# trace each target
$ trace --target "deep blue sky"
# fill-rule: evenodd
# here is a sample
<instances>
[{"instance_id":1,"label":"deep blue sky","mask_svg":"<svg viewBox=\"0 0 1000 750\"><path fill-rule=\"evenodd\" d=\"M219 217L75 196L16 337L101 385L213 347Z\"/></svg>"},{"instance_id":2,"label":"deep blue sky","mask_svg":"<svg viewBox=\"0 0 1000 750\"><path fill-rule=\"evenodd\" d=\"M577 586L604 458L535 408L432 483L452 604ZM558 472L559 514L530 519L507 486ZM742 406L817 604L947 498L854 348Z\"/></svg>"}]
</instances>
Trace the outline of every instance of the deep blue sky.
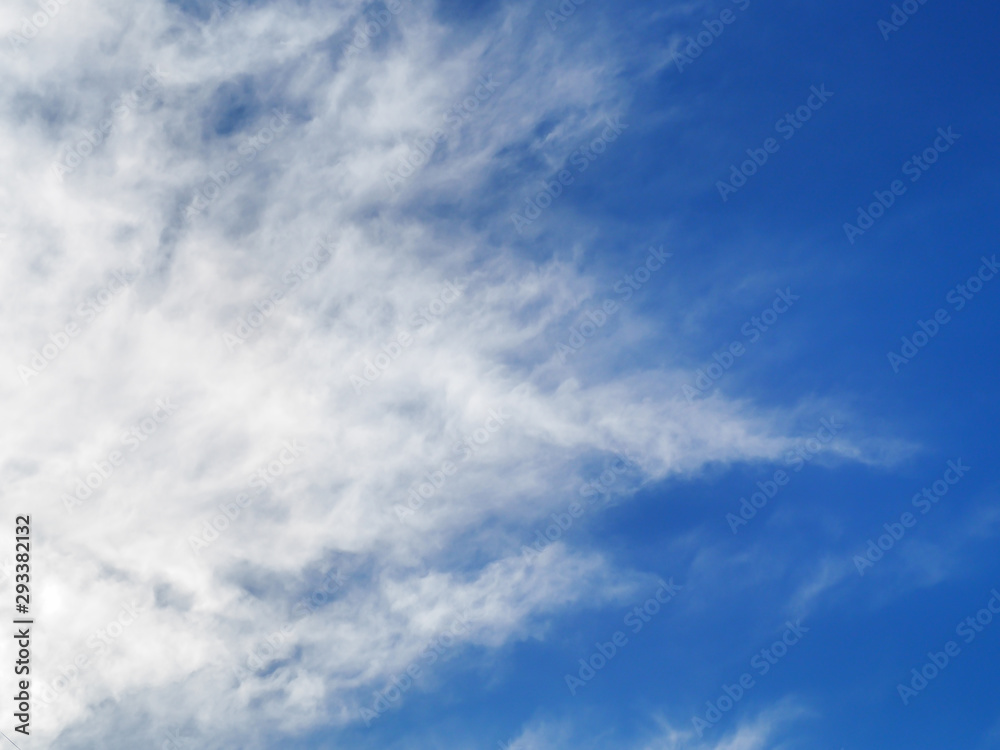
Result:
<instances>
[{"instance_id":1,"label":"deep blue sky","mask_svg":"<svg viewBox=\"0 0 1000 750\"><path fill-rule=\"evenodd\" d=\"M997 252L998 93L996 37L1000 8L988 2L953 4L932 0L886 41L875 24L892 13L888 3L754 2L682 73L670 63L652 75L642 67L664 51L679 19L646 22L664 3L584 4L568 22L580 28L610 22L620 43L643 51L621 76L633 90L626 135L567 191L552 222L522 244L526 253L546 254L572 242L567 226L598 239L586 262L610 280L638 264L648 245L665 241L675 254L672 267L637 294L638 310L656 321L662 348L649 345L628 353L628 366L703 363L739 335L741 325L774 297L738 282L764 276L802 299L723 379L723 392L768 406L790 406L809 397L851 407L843 435L862 443L872 437L899 441L899 456L881 464L813 461L735 537L722 517L781 465L740 465L643 488L629 503L589 517L570 533L621 563L687 583L700 563L702 588L686 590L575 697L569 695L563 675L620 627L626 607L595 608L552 620L550 638L508 646L471 671L472 653L457 655L432 695L415 696L372 729L349 734L346 745L368 747L447 747L454 736L483 749L519 736L527 723L571 724L565 747L624 747L655 734L654 714L687 731L691 716L744 673L753 654L781 634L794 595L827 565L833 577L803 612L810 634L705 737L715 742L786 698L808 711L780 731L789 748L1000 748L996 711L1000 623L988 628L906 708L895 687L951 638L959 621L981 609L999 584L996 447L998 407L996 324L1000 310L1000 280L988 284L901 373L894 374L885 355L945 303L945 295ZM973 467L967 477L863 578L850 563L868 541L912 506L910 499L958 457ZM775 135L774 123L822 84L835 95L725 204L714 186L745 151ZM905 179L908 192L853 246L841 227L895 179ZM962 138L915 184L901 173L904 163L950 125ZM683 24L719 17L716 9L693 13Z\"/></svg>"}]
</instances>

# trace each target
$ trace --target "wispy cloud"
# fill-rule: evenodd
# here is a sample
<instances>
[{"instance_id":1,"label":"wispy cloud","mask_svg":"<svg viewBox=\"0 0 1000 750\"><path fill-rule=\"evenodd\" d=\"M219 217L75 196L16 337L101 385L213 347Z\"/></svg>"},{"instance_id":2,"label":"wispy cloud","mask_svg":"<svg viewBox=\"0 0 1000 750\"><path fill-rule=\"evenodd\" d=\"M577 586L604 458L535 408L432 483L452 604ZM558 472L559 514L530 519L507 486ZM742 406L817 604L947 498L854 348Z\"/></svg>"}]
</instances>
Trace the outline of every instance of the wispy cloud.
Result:
<instances>
[{"instance_id":1,"label":"wispy cloud","mask_svg":"<svg viewBox=\"0 0 1000 750\"><path fill-rule=\"evenodd\" d=\"M598 285L573 263L523 253L508 216L628 105L633 92L615 76L627 53L608 35L566 27L552 37L531 5L512 5L461 38L428 7L407 3L361 53L347 54L367 7L357 3L253 3L226 14L193 12L189 3L69 3L11 63L0 85L0 157L8 175L1 188L8 214L0 290L0 337L9 356L0 387L7 427L3 435L5 505L35 510L45 534L38 547L39 635L52 646L37 679L52 686L124 602L140 601L144 614L37 714L37 738L52 747L157 745L176 726L203 745L258 747L248 717L280 734L363 723L361 710L462 614L470 623L453 646L492 649L541 630L544 617L592 602L622 602L645 576L618 568L598 551L560 542L528 561L519 549L542 515L560 510L586 480L586 458L624 451L635 461L638 483L697 473L709 464L776 459L796 443L785 413L713 394L688 404L679 394L691 371L620 366L594 377L581 362L552 355L570 316ZM148 64L169 71L147 111L126 119L69 174L52 174L52 154L96 123ZM163 393L182 406L71 515L60 502ZM387 194L385 179L485 72L504 82L456 127L396 195ZM422 475L461 454L459 447L501 409L512 418L405 524L392 512ZM330 234L338 250L285 297L258 336L238 329L316 243ZM44 351L121 267L139 270L53 357ZM232 671L268 635L291 623L285 659L237 682ZM345 572L337 597L303 620L290 610L332 566ZM378 378L367 378L365 361L407 329L424 308L426 323ZM731 750L758 748L768 732L754 724L720 745ZM469 281L447 314L435 314L435 297L458 277ZM616 349L612 330L588 343L588 357ZM308 447L292 464L277 453L292 437ZM518 533L487 539L486 521L496 518ZM263 469L268 479L247 505L239 500ZM192 534L205 543L206 523L219 534L192 555ZM586 56L573 50L583 31L592 36ZM545 220L562 221L558 203Z\"/></svg>"}]
</instances>

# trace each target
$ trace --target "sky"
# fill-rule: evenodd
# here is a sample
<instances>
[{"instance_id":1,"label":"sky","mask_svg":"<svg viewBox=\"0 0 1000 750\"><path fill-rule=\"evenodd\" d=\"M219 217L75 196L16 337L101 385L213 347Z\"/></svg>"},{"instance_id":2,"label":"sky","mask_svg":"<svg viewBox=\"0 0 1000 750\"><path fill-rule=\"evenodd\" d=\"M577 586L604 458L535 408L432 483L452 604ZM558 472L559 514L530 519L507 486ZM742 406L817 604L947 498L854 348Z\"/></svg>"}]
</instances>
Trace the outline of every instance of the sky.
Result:
<instances>
[{"instance_id":1,"label":"sky","mask_svg":"<svg viewBox=\"0 0 1000 750\"><path fill-rule=\"evenodd\" d=\"M31 516L31 735L5 705L0 730L23 750L169 748L471 750L842 750L1000 748L996 674L1000 661L997 322L999 312L997 4L780 0L541 1L11 0L0 11L0 259L3 546L0 587L13 613L15 518ZM0 692L15 695L14 650L5 636Z\"/></svg>"}]
</instances>

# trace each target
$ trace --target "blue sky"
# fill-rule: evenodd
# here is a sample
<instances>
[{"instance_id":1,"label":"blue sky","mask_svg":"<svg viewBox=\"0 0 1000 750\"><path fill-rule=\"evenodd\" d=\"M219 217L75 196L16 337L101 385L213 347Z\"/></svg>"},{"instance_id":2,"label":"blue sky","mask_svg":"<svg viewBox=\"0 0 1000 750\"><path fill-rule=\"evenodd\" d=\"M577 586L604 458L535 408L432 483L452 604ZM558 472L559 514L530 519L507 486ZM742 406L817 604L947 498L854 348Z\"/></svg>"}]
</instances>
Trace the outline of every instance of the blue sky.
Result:
<instances>
[{"instance_id":1,"label":"blue sky","mask_svg":"<svg viewBox=\"0 0 1000 750\"><path fill-rule=\"evenodd\" d=\"M209 2L101 2L88 12L72 1L6 54L11 76L0 86L6 182L4 349L11 353L0 393L14 424L5 442L4 507L38 517L40 633L58 646L39 654L35 747L453 748L687 750L1000 748L995 672L1000 662L1000 510L994 452L998 415L994 324L1000 312L996 198L998 99L995 4L899 3L916 11L893 31L893 3L728 0L575 2L241 2L222 13ZM99 489L74 504L75 486L166 396L180 405ZM105 653L86 645L128 600L144 612ZM83 139L138 85L146 93L117 111L114 131L82 150ZM70 320L83 330L51 357L42 350ZM81 653L94 665L59 688L59 674ZM38 9L26 1L3 16L11 32ZM76 305L105 293L100 314L84 318ZM120 267L135 277L121 290L102 292ZM940 660L919 692L912 672ZM859 208L879 215L858 234Z\"/></svg>"}]
</instances>

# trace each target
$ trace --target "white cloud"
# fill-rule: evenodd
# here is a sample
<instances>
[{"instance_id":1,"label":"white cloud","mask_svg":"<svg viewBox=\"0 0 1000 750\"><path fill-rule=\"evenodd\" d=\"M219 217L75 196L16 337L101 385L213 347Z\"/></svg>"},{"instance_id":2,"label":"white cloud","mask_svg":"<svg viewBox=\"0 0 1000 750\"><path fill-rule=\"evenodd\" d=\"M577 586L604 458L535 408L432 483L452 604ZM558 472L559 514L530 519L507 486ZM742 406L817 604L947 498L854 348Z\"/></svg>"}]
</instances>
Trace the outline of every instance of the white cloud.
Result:
<instances>
[{"instance_id":1,"label":"white cloud","mask_svg":"<svg viewBox=\"0 0 1000 750\"><path fill-rule=\"evenodd\" d=\"M782 734L786 732L789 724L811 715L809 711L790 700L785 700L743 722L730 732L718 739L698 738L694 730L678 728L662 717L655 720L657 727L648 737L625 745L636 750L759 750L776 746ZM606 732L601 736L579 736L583 728L568 722L538 721L525 729L517 738L505 744L505 750L561 750L572 747L593 748L613 746L621 747L623 743Z\"/></svg>"},{"instance_id":2,"label":"white cloud","mask_svg":"<svg viewBox=\"0 0 1000 750\"><path fill-rule=\"evenodd\" d=\"M791 444L783 416L715 396L690 406L677 397L690 372L605 373L599 380L553 359L568 314L595 284L567 262L526 260L504 240L509 210L603 121L629 104L615 73L624 53L597 33L578 49L571 34L552 39L529 7L513 6L477 33L458 36L423 7L407 2L377 43L346 60L343 53L363 9L358 3L245 5L223 18L198 22L171 4L72 1L15 57L0 84L5 245L0 290L0 339L8 357L1 381L5 508L33 514L37 680L51 686L78 655L86 660L50 704L37 703L34 729L39 742L53 747L158 745L169 727L184 726L191 737L255 747L248 726L267 725L279 732L360 721L357 709L464 611L473 623L460 642L492 647L543 630L546 615L582 603L624 599L644 574L613 570L598 553L555 545L529 566L519 555L521 536L491 534L488 519L522 530L578 488L584 457L623 449L635 456L648 481L697 471L707 463L776 458ZM383 175L488 73L504 85L394 196ZM392 510L422 476L461 454L453 449L502 407L513 415L412 520L401 523ZM75 171L59 180L51 165L139 81L150 64L164 80ZM276 668L237 682L233 674L251 648L283 625L293 625ZM414 339L376 381L358 395L349 379L403 330ZM300 622L290 611L334 567L346 571L348 582L328 604ZM223 337L275 290L284 295L259 330L231 352ZM340 243L331 261L293 288L282 279L327 234ZM469 280L461 298L432 323L415 329L410 318L459 276ZM219 86L240 79L252 82L223 95L244 98L250 123L224 136ZM72 513L61 499L117 450L124 459ZM199 214L184 215L193 195L233 161L241 168ZM134 447L122 438L168 397L178 410ZM252 478L294 439L304 449L258 494ZM190 538L235 502L243 508L199 555ZM276 109L288 112L289 124L266 143L254 143ZM56 355L24 384L22 369L50 343ZM125 289L101 294L122 268L138 271ZM142 613L124 626L117 618L130 605Z\"/></svg>"}]
</instances>

